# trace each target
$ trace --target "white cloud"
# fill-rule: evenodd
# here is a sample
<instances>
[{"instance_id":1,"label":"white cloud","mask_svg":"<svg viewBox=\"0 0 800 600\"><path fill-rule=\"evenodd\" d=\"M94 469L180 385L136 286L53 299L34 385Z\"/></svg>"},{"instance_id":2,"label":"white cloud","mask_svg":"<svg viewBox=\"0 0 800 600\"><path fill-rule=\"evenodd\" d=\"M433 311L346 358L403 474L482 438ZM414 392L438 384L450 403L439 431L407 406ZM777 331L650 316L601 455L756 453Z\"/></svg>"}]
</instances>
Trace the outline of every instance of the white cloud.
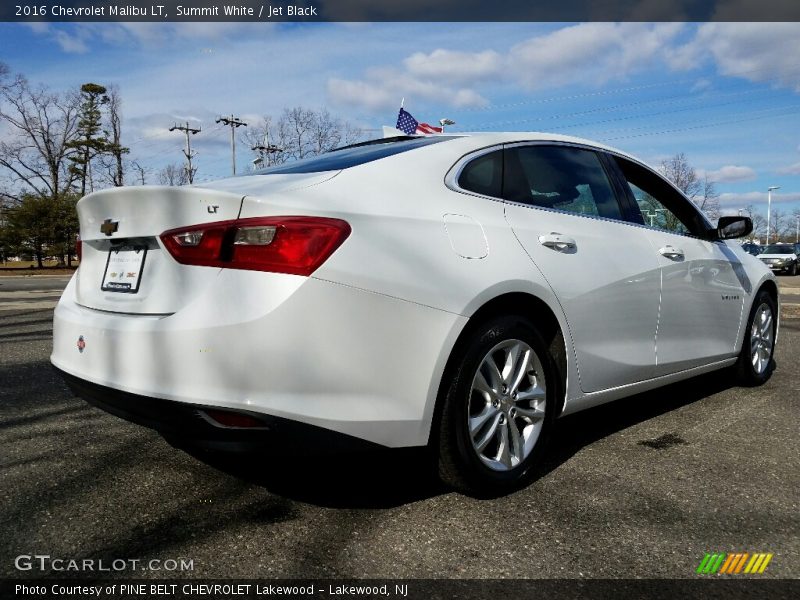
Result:
<instances>
[{"instance_id":1,"label":"white cloud","mask_svg":"<svg viewBox=\"0 0 800 600\"><path fill-rule=\"evenodd\" d=\"M334 103L344 106L358 106L371 111L383 111L397 108L402 98L431 101L454 107L479 107L488 105L488 100L469 88L454 88L433 80L426 80L390 67L368 69L364 79L350 80L335 78L329 79L327 89L329 96Z\"/></svg>"},{"instance_id":2,"label":"white cloud","mask_svg":"<svg viewBox=\"0 0 800 600\"><path fill-rule=\"evenodd\" d=\"M82 54L89 51L89 47L81 35L71 35L66 32L58 29L54 34L54 39L61 47L65 52L70 53Z\"/></svg>"},{"instance_id":3,"label":"white cloud","mask_svg":"<svg viewBox=\"0 0 800 600\"><path fill-rule=\"evenodd\" d=\"M356 104L370 111L378 111L398 105L398 99L396 95L384 87L361 80L353 81L336 78L330 78L327 83L328 95L334 103L344 106L351 104Z\"/></svg>"},{"instance_id":4,"label":"white cloud","mask_svg":"<svg viewBox=\"0 0 800 600\"><path fill-rule=\"evenodd\" d=\"M479 52L464 52L441 49L437 49L429 54L418 52L410 56L403 61L406 68L411 75L442 81L459 83L470 82L499 78L504 68L505 60L497 51L487 50Z\"/></svg>"},{"instance_id":5,"label":"white cloud","mask_svg":"<svg viewBox=\"0 0 800 600\"><path fill-rule=\"evenodd\" d=\"M353 79L333 77L328 81L328 94L335 103L354 105L373 111L395 107L402 96L440 102L453 107L479 107L489 105L488 101L475 87L495 81L520 85L530 89L550 88L578 84L584 86L598 86L613 80L627 80L630 75L667 57L664 49L684 29L684 25L673 23L652 24L632 23L586 23L566 27L529 38L505 51L488 49L472 52L442 48L427 53L416 52L402 60L400 64L367 69L362 77Z\"/></svg>"},{"instance_id":6,"label":"white cloud","mask_svg":"<svg viewBox=\"0 0 800 600\"><path fill-rule=\"evenodd\" d=\"M664 48L681 32L683 25L675 23L665 23L654 25L638 23L586 23L563 28L525 41L513 47L509 54L509 70L513 76L532 89L561 86L578 82L583 84L600 85L612 80L627 79L632 73L664 57Z\"/></svg>"},{"instance_id":7,"label":"white cloud","mask_svg":"<svg viewBox=\"0 0 800 600\"><path fill-rule=\"evenodd\" d=\"M701 25L692 41L669 51L669 65L675 69L686 69L699 66L709 59L713 59L720 73L724 75L740 77L753 82L771 81L800 91L800 72L796 59L800 52L800 23L764 23L742 22L732 23L714 22Z\"/></svg>"},{"instance_id":8,"label":"white cloud","mask_svg":"<svg viewBox=\"0 0 800 600\"><path fill-rule=\"evenodd\" d=\"M36 21L25 23L23 25L28 28L35 33L40 34L47 34L50 30L50 24L46 22Z\"/></svg>"},{"instance_id":9,"label":"white cloud","mask_svg":"<svg viewBox=\"0 0 800 600\"><path fill-rule=\"evenodd\" d=\"M783 175L800 175L800 161L791 165L779 168L776 172Z\"/></svg>"},{"instance_id":10,"label":"white cloud","mask_svg":"<svg viewBox=\"0 0 800 600\"><path fill-rule=\"evenodd\" d=\"M755 170L746 166L727 165L713 171L709 171L705 173L710 181L718 183L728 183L750 181L756 179L756 174Z\"/></svg>"}]
</instances>

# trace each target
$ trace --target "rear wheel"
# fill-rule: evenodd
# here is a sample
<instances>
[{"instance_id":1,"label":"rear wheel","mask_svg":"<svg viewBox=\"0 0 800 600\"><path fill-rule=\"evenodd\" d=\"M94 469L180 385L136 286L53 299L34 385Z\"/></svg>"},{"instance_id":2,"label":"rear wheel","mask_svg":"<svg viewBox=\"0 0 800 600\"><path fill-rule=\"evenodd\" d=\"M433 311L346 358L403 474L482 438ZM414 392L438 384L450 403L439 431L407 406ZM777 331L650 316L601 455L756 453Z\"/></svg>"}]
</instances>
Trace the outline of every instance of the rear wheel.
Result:
<instances>
[{"instance_id":1,"label":"rear wheel","mask_svg":"<svg viewBox=\"0 0 800 600\"><path fill-rule=\"evenodd\" d=\"M777 307L775 301L770 294L762 289L757 295L750 312L749 318L742 348L736 367L738 378L742 384L752 386L764 384L770 377L775 365L773 356L777 324Z\"/></svg>"},{"instance_id":2,"label":"rear wheel","mask_svg":"<svg viewBox=\"0 0 800 600\"><path fill-rule=\"evenodd\" d=\"M444 482L464 491L482 493L507 491L524 483L540 453L552 422L555 408L556 368L543 340L532 324L521 317L505 317L495 319L477 327L461 349L451 378L445 382L445 394L439 436L439 473Z\"/></svg>"}]
</instances>

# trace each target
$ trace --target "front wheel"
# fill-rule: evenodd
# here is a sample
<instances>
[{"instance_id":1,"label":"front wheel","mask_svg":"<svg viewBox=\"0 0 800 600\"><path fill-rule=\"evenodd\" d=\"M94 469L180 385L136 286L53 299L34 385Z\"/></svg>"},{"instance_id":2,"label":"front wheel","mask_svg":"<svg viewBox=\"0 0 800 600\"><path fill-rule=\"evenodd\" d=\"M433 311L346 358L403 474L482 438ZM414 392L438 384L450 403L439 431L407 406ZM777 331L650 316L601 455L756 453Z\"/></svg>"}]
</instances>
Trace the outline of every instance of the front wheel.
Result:
<instances>
[{"instance_id":1,"label":"front wheel","mask_svg":"<svg viewBox=\"0 0 800 600\"><path fill-rule=\"evenodd\" d=\"M442 480L456 488L471 493L503 493L524 483L539 455L554 418L557 384L555 364L542 338L531 323L520 317L501 317L478 326L460 348L450 379L444 382L445 395L439 434L439 472Z\"/></svg>"},{"instance_id":2,"label":"front wheel","mask_svg":"<svg viewBox=\"0 0 800 600\"><path fill-rule=\"evenodd\" d=\"M775 340L777 328L777 304L770 294L762 289L757 295L751 309L741 352L736 367L738 379L744 385L754 386L763 384L770 378L775 366L773 357Z\"/></svg>"}]
</instances>

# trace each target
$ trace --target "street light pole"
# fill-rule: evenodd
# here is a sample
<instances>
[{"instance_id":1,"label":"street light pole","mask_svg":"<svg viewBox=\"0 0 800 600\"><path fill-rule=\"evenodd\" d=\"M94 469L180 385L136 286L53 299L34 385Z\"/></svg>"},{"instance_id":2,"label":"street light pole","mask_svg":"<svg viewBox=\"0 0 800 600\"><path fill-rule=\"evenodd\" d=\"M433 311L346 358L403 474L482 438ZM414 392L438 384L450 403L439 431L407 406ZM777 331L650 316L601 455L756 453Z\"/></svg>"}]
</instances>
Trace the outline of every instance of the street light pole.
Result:
<instances>
[{"instance_id":1,"label":"street light pole","mask_svg":"<svg viewBox=\"0 0 800 600\"><path fill-rule=\"evenodd\" d=\"M796 244L800 242L800 215L796 215Z\"/></svg>"},{"instance_id":2,"label":"street light pole","mask_svg":"<svg viewBox=\"0 0 800 600\"><path fill-rule=\"evenodd\" d=\"M767 223L766 244L769 245L770 231L770 224L771 202L771 194L773 190L780 189L780 186L768 186L768 202Z\"/></svg>"}]
</instances>

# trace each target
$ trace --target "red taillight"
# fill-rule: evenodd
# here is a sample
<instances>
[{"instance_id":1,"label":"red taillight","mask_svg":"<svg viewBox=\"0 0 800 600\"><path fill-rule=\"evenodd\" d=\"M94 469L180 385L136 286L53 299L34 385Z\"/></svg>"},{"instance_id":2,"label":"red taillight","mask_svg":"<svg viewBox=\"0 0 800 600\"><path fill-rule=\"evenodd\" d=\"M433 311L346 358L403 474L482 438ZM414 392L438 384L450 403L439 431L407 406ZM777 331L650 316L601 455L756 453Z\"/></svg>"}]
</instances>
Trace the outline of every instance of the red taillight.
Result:
<instances>
[{"instance_id":1,"label":"red taillight","mask_svg":"<svg viewBox=\"0 0 800 600\"><path fill-rule=\"evenodd\" d=\"M80 235L76 235L75 248L75 252L78 260L79 262L82 258L82 244L81 240Z\"/></svg>"},{"instance_id":2,"label":"red taillight","mask_svg":"<svg viewBox=\"0 0 800 600\"><path fill-rule=\"evenodd\" d=\"M181 264L264 271L309 276L350 236L351 228L347 222L339 219L316 217L291 216L279 217L251 218L219 222L170 230L161 234L160 238L171 255Z\"/></svg>"}]
</instances>

